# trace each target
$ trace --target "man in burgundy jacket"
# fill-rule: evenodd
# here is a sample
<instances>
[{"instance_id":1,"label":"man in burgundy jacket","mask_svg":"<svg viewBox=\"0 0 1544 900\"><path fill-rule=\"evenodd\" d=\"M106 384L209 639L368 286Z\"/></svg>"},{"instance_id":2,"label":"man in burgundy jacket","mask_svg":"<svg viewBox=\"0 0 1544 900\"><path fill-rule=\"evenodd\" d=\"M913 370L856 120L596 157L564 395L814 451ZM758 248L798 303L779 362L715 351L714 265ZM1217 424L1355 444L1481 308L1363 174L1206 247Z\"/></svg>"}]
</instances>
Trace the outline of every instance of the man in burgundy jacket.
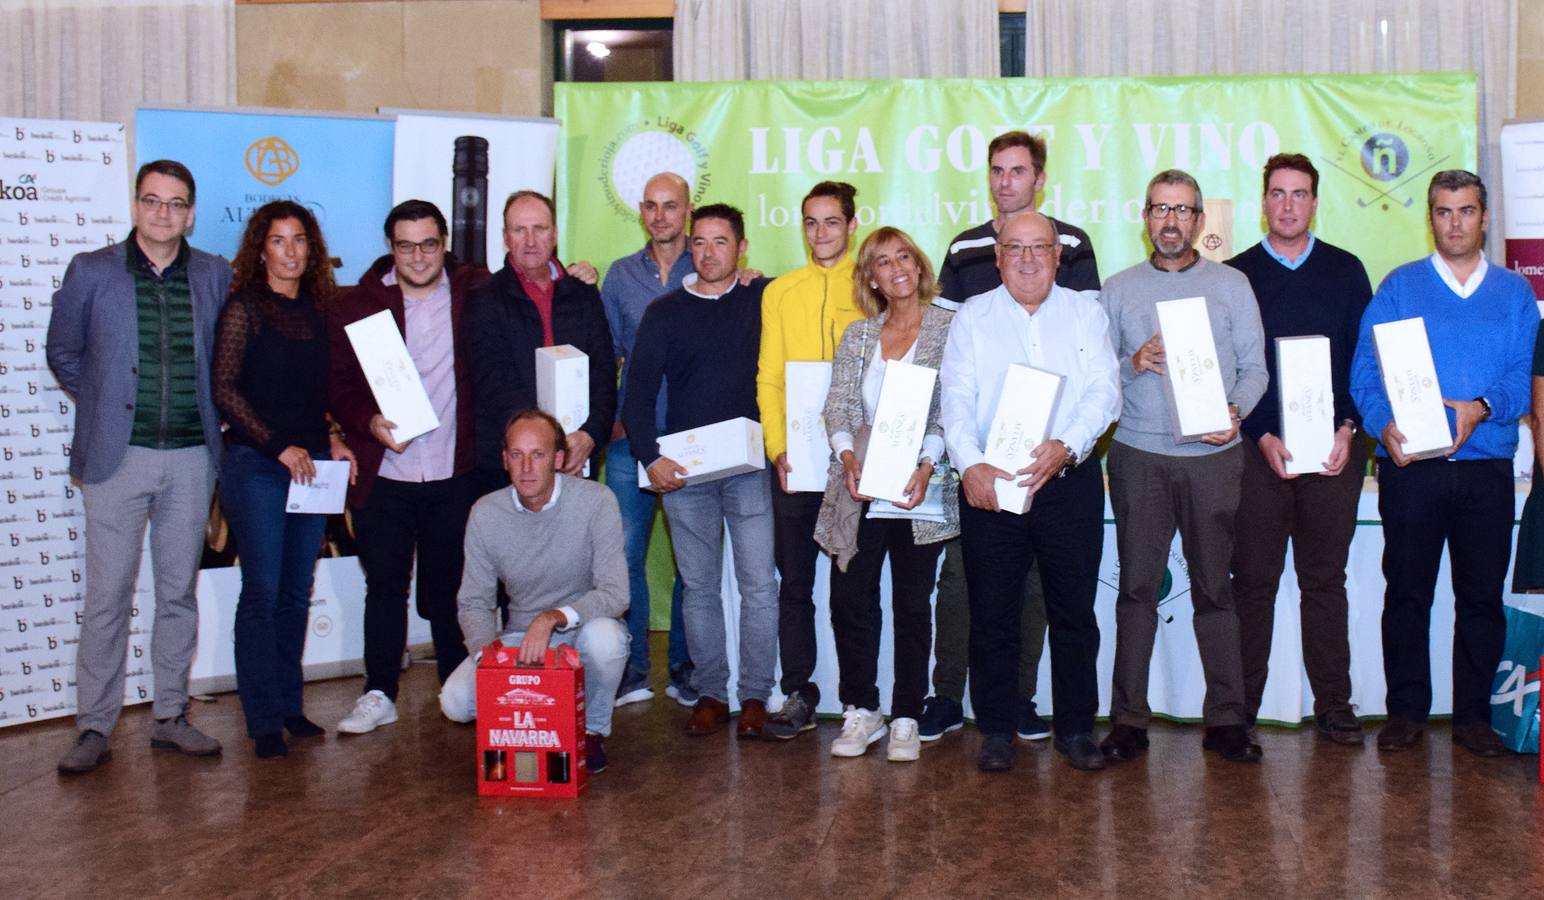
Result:
<instances>
[{"instance_id":1,"label":"man in burgundy jacket","mask_svg":"<svg viewBox=\"0 0 1544 900\"><path fill-rule=\"evenodd\" d=\"M331 350L330 408L357 460L357 478L348 495L360 559L366 578L364 637L366 685L353 711L337 725L339 732L361 734L395 721L398 680L407 637L407 599L417 554L417 612L430 622L440 682L444 682L466 656L458 621L456 598L462 572L464 527L477 493L474 478L473 395L460 324L467 297L488 275L481 268L463 265L446 253L447 223L441 211L431 203L409 199L389 212L384 229L390 254L379 259L355 287L342 293L328 315ZM426 434L399 443L391 434L395 425L382 415L345 333L344 326L384 310L391 312L442 425Z\"/></svg>"}]
</instances>

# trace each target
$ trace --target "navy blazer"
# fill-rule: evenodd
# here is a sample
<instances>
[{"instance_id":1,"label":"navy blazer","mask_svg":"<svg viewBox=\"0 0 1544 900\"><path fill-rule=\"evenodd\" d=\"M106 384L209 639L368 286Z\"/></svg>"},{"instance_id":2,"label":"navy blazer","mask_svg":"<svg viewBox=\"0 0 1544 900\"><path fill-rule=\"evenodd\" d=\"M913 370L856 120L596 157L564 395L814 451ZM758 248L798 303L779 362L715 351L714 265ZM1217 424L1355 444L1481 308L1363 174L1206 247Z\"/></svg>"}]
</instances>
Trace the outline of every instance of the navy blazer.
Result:
<instances>
[{"instance_id":1,"label":"navy blazer","mask_svg":"<svg viewBox=\"0 0 1544 900\"><path fill-rule=\"evenodd\" d=\"M122 463L131 436L138 385L139 333L134 277L128 268L126 241L75 256L69 264L60 288L54 293L46 347L48 364L61 386L75 400L76 410L70 465L71 476L84 483L98 483L110 478ZM211 478L217 470L222 446L220 419L213 402L210 381L215 325L231 284L231 266L224 258L189 247L187 270L193 309L197 404L207 447L212 455Z\"/></svg>"}]
</instances>

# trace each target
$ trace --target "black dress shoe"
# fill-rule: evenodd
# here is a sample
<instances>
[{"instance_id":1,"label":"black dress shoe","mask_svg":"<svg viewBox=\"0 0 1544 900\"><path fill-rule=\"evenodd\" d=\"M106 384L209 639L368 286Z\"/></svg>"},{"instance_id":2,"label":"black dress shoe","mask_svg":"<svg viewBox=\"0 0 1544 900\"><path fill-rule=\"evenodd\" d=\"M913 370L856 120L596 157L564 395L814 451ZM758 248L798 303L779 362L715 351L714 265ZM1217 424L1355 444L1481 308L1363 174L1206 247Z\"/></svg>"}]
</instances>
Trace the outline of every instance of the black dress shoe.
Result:
<instances>
[{"instance_id":1,"label":"black dress shoe","mask_svg":"<svg viewBox=\"0 0 1544 900\"><path fill-rule=\"evenodd\" d=\"M281 731L268 734L260 735L255 738L255 753L258 758L268 759L285 757L287 753L287 748Z\"/></svg>"},{"instance_id":2,"label":"black dress shoe","mask_svg":"<svg viewBox=\"0 0 1544 900\"><path fill-rule=\"evenodd\" d=\"M1420 744L1424 729L1422 724L1398 717L1390 717L1377 737L1377 746L1380 751L1405 751Z\"/></svg>"},{"instance_id":3,"label":"black dress shoe","mask_svg":"<svg viewBox=\"0 0 1544 900\"><path fill-rule=\"evenodd\" d=\"M1066 736L1057 734L1053 743L1056 751L1066 756L1070 765L1075 769L1087 771L1103 769L1106 765L1105 758L1099 747L1095 744L1090 732L1081 732Z\"/></svg>"},{"instance_id":4,"label":"black dress shoe","mask_svg":"<svg viewBox=\"0 0 1544 900\"><path fill-rule=\"evenodd\" d=\"M1486 722L1480 721L1461 723L1454 723L1452 731L1453 742L1476 756L1487 758L1499 757L1505 753L1506 749L1499 737Z\"/></svg>"},{"instance_id":5,"label":"black dress shoe","mask_svg":"<svg viewBox=\"0 0 1544 900\"><path fill-rule=\"evenodd\" d=\"M1349 709L1337 708L1315 716L1316 731L1321 736L1335 743L1346 745L1362 745L1365 735L1361 724Z\"/></svg>"},{"instance_id":6,"label":"black dress shoe","mask_svg":"<svg viewBox=\"0 0 1544 900\"><path fill-rule=\"evenodd\" d=\"M1226 760L1240 763L1258 762L1263 755L1262 748L1251 739L1248 732L1243 725L1207 726L1203 743L1203 749L1216 752Z\"/></svg>"},{"instance_id":7,"label":"black dress shoe","mask_svg":"<svg viewBox=\"0 0 1544 900\"><path fill-rule=\"evenodd\" d=\"M978 757L978 770L985 772L1007 771L1013 767L1016 752L1012 733L985 735Z\"/></svg>"},{"instance_id":8,"label":"black dress shoe","mask_svg":"<svg viewBox=\"0 0 1544 900\"><path fill-rule=\"evenodd\" d=\"M326 731L303 715L284 718L284 729L293 737L302 738L324 736Z\"/></svg>"},{"instance_id":9,"label":"black dress shoe","mask_svg":"<svg viewBox=\"0 0 1544 900\"><path fill-rule=\"evenodd\" d=\"M1110 732L1098 746L1106 761L1119 762L1132 760L1147 750L1149 745L1146 730L1127 725L1114 725Z\"/></svg>"}]
</instances>

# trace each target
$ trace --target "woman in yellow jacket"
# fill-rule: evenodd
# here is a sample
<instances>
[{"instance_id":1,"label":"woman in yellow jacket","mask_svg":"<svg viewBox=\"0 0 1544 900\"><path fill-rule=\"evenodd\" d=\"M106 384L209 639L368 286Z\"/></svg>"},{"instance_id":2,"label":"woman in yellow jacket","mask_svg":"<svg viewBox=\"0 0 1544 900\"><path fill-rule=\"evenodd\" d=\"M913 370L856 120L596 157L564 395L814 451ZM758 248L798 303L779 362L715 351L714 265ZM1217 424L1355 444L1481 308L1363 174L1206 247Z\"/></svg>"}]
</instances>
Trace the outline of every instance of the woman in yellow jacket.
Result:
<instances>
[{"instance_id":1,"label":"woman in yellow jacket","mask_svg":"<svg viewBox=\"0 0 1544 900\"><path fill-rule=\"evenodd\" d=\"M812 680L816 659L813 589L819 548L812 537L822 500L822 490L789 491L786 431L785 366L789 362L833 360L840 338L849 324L865 316L854 301L851 244L857 225L854 186L830 181L815 185L802 202L803 231L811 258L807 264L772 281L764 291L757 383L757 398L771 470L775 529L774 554L781 581L779 601L780 688L787 698L782 710L768 720L763 735L787 740L813 728L820 692ZM820 463L818 480L823 488L826 464Z\"/></svg>"}]
</instances>

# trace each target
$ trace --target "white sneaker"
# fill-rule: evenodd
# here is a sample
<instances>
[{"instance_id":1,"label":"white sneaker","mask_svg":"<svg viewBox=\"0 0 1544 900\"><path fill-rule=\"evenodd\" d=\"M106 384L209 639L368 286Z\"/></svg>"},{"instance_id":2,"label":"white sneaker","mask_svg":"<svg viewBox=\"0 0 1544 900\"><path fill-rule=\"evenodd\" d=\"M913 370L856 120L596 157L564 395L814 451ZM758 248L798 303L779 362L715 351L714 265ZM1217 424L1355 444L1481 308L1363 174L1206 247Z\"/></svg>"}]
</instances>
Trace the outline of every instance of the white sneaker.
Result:
<instances>
[{"instance_id":1,"label":"white sneaker","mask_svg":"<svg viewBox=\"0 0 1544 900\"><path fill-rule=\"evenodd\" d=\"M846 706L843 715L843 724L841 734L831 745L831 755L838 757L856 757L864 754L869 745L883 738L888 733L883 717L876 711Z\"/></svg>"},{"instance_id":2,"label":"white sneaker","mask_svg":"<svg viewBox=\"0 0 1544 900\"><path fill-rule=\"evenodd\" d=\"M888 761L907 762L919 760L921 745L917 720L906 717L899 717L891 720L889 727L890 735L887 751Z\"/></svg>"},{"instance_id":3,"label":"white sneaker","mask_svg":"<svg viewBox=\"0 0 1544 900\"><path fill-rule=\"evenodd\" d=\"M395 723L398 719L395 703L379 690L371 690L360 697L351 713L337 724L337 730L342 733L355 734L366 734L380 726Z\"/></svg>"},{"instance_id":4,"label":"white sneaker","mask_svg":"<svg viewBox=\"0 0 1544 900\"><path fill-rule=\"evenodd\" d=\"M653 691L645 685L617 696L613 704L615 708L651 700L654 696Z\"/></svg>"}]
</instances>

